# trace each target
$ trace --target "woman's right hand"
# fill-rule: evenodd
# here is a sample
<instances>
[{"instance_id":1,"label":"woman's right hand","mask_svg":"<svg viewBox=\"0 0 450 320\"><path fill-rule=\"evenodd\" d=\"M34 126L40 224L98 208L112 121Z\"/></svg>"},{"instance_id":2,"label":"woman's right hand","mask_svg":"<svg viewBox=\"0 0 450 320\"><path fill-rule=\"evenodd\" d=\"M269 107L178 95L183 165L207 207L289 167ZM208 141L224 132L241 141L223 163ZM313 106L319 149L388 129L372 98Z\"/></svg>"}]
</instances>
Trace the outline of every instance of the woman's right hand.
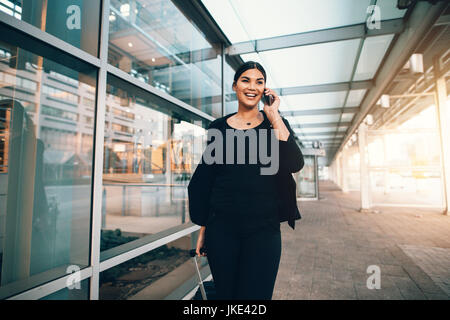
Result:
<instances>
[{"instance_id":1,"label":"woman's right hand","mask_svg":"<svg viewBox=\"0 0 450 320\"><path fill-rule=\"evenodd\" d=\"M204 246L205 238L205 233L206 227L204 226L202 226L199 232L199 234L196 247L196 252L198 256L206 256L206 252L200 253L200 249Z\"/></svg>"}]
</instances>

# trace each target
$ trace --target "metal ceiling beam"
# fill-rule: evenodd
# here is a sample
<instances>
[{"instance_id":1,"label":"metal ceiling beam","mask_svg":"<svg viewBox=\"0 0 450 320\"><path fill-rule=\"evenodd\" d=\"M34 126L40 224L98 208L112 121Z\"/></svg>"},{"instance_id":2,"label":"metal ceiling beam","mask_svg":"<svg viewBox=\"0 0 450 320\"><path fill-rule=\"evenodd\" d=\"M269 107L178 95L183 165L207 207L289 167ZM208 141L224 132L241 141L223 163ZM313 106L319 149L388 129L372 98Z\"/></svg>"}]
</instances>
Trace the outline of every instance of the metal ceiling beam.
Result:
<instances>
[{"instance_id":1,"label":"metal ceiling beam","mask_svg":"<svg viewBox=\"0 0 450 320\"><path fill-rule=\"evenodd\" d=\"M427 2L418 2L414 7L407 21L408 27L407 31L401 33L396 41L378 73L376 84L366 95L361 105L361 110L356 116L341 145L334 155L332 161L334 161L339 153L369 112L373 105L374 106L385 89L403 67L411 55L424 37L431 31L433 26L439 18L442 13L448 5L446 2L439 2L434 5Z\"/></svg>"},{"instance_id":2,"label":"metal ceiling beam","mask_svg":"<svg viewBox=\"0 0 450 320\"><path fill-rule=\"evenodd\" d=\"M329 133L317 133L319 134L313 133L301 133L299 132L297 133L302 135L302 137L309 138L310 136L319 137L323 136L325 137L329 136L333 136L333 132ZM343 134L340 136L336 138L343 138L344 135Z\"/></svg>"},{"instance_id":3,"label":"metal ceiling beam","mask_svg":"<svg viewBox=\"0 0 450 320\"><path fill-rule=\"evenodd\" d=\"M216 22L203 4L201 0L192 0L188 1L184 0L172 0L173 4L182 12L187 16L205 36L209 41L211 43L222 43L226 46L230 46L231 43L222 30ZM229 57L225 58L231 67L236 70L243 62L242 58L238 56Z\"/></svg>"},{"instance_id":4,"label":"metal ceiling beam","mask_svg":"<svg viewBox=\"0 0 450 320\"><path fill-rule=\"evenodd\" d=\"M324 84L317 85L303 86L280 88L272 89L278 94L282 96L290 95L315 93L332 92L344 91L353 90L368 89L372 88L374 84L372 80L361 80L363 81L344 82Z\"/></svg>"},{"instance_id":5,"label":"metal ceiling beam","mask_svg":"<svg viewBox=\"0 0 450 320\"><path fill-rule=\"evenodd\" d=\"M326 115L339 114L342 112L342 108L330 108L326 109L312 109L308 110L288 111L280 112L282 116L286 117L287 116L301 116L322 115ZM347 107L344 109L344 113L356 113L360 111L359 107Z\"/></svg>"},{"instance_id":6,"label":"metal ceiling beam","mask_svg":"<svg viewBox=\"0 0 450 320\"><path fill-rule=\"evenodd\" d=\"M305 139L301 139L302 142L307 143L312 143L316 141L319 141L323 143L327 142L330 143L340 143L340 140L343 138L339 139L335 139L332 138L328 139L315 139L309 140Z\"/></svg>"},{"instance_id":7,"label":"metal ceiling beam","mask_svg":"<svg viewBox=\"0 0 450 320\"><path fill-rule=\"evenodd\" d=\"M291 128L310 128L329 127L335 127L339 125L340 127L347 126L351 125L351 122L341 122L340 124L337 122L333 122L331 123L310 123L298 125L295 124L291 125Z\"/></svg>"},{"instance_id":8,"label":"metal ceiling beam","mask_svg":"<svg viewBox=\"0 0 450 320\"><path fill-rule=\"evenodd\" d=\"M450 23L450 14L446 14L448 15L443 15L439 17L439 18L434 25L436 26L449 25Z\"/></svg>"},{"instance_id":9,"label":"metal ceiling beam","mask_svg":"<svg viewBox=\"0 0 450 320\"><path fill-rule=\"evenodd\" d=\"M333 92L353 90L368 89L372 88L374 84L372 80L362 80L364 81L345 82L333 83L317 85L305 86L301 86L281 88L273 88L274 91L280 96L294 95L301 94L321 93L326 92ZM228 101L236 101L237 98L234 92L232 93L227 93ZM213 96L204 98L209 98L213 101L221 101L221 96Z\"/></svg>"},{"instance_id":10,"label":"metal ceiling beam","mask_svg":"<svg viewBox=\"0 0 450 320\"><path fill-rule=\"evenodd\" d=\"M268 38L238 43L225 48L228 55L238 55L257 52L309 45L361 38L368 36L376 36L388 34L394 34L402 32L404 28L403 19L381 20L380 29L367 29L366 23L352 25L301 33Z\"/></svg>"},{"instance_id":11,"label":"metal ceiling beam","mask_svg":"<svg viewBox=\"0 0 450 320\"><path fill-rule=\"evenodd\" d=\"M304 136L327 135L333 135L335 131L321 131L316 133L312 132L306 132L306 133L298 129L299 128L294 128L294 132L298 135L302 136L306 135ZM340 132L337 134L345 134L345 132ZM292 128L292 125L291 126Z\"/></svg>"}]
</instances>

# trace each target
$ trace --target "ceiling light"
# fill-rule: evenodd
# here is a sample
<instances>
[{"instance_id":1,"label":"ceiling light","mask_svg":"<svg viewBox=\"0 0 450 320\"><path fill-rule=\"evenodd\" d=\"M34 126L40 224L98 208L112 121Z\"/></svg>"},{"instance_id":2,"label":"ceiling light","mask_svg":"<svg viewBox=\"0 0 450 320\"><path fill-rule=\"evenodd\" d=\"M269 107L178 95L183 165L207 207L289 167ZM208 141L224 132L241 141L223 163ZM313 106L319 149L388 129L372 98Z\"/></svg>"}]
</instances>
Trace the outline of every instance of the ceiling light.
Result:
<instances>
[{"instance_id":1,"label":"ceiling light","mask_svg":"<svg viewBox=\"0 0 450 320\"><path fill-rule=\"evenodd\" d=\"M124 4L120 6L120 11L123 16L129 16L130 12L130 5L128 4Z\"/></svg>"},{"instance_id":2,"label":"ceiling light","mask_svg":"<svg viewBox=\"0 0 450 320\"><path fill-rule=\"evenodd\" d=\"M153 63L154 62L157 60L154 58L151 59Z\"/></svg>"},{"instance_id":3,"label":"ceiling light","mask_svg":"<svg viewBox=\"0 0 450 320\"><path fill-rule=\"evenodd\" d=\"M381 104L381 107L385 108L389 108L390 106L389 95L383 94L385 95L382 95L380 99L381 101L380 100Z\"/></svg>"},{"instance_id":4,"label":"ceiling light","mask_svg":"<svg viewBox=\"0 0 450 320\"><path fill-rule=\"evenodd\" d=\"M373 116L370 114L368 114L365 119L367 125L369 125L369 126L373 124Z\"/></svg>"},{"instance_id":5,"label":"ceiling light","mask_svg":"<svg viewBox=\"0 0 450 320\"><path fill-rule=\"evenodd\" d=\"M129 47L133 47L133 45L130 41L128 44Z\"/></svg>"},{"instance_id":6,"label":"ceiling light","mask_svg":"<svg viewBox=\"0 0 450 320\"><path fill-rule=\"evenodd\" d=\"M412 54L409 60L410 64L410 71L413 73L422 73L424 72L423 63L423 55L418 53L414 53L416 54Z\"/></svg>"}]
</instances>

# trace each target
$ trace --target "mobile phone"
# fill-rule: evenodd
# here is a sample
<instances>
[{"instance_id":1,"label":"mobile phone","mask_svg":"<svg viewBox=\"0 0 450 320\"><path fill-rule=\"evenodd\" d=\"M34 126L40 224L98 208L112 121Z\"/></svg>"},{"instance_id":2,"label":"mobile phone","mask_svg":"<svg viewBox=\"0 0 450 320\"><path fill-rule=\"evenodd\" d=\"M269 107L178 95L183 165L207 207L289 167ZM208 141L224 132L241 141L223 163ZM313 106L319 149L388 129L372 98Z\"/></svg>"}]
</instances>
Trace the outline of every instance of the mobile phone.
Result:
<instances>
[{"instance_id":1,"label":"mobile phone","mask_svg":"<svg viewBox=\"0 0 450 320\"><path fill-rule=\"evenodd\" d=\"M266 95L263 93L262 99L264 104L266 104L270 106L273 103L274 99L273 95Z\"/></svg>"}]
</instances>

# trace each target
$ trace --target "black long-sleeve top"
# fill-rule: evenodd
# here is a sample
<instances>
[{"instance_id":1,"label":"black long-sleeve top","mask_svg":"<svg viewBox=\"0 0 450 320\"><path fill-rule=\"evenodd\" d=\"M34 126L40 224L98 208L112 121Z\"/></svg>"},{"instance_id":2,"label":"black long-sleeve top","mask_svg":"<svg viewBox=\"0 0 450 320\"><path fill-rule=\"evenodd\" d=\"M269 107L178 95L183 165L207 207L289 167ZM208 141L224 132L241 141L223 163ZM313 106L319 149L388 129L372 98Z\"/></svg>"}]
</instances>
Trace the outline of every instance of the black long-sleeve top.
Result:
<instances>
[{"instance_id":1,"label":"black long-sleeve top","mask_svg":"<svg viewBox=\"0 0 450 320\"><path fill-rule=\"evenodd\" d=\"M265 164L261 163L260 152L261 142L266 146L263 155L271 156L271 135L275 134L269 130L273 128L265 113L262 111L265 120L254 129L256 138L256 163L249 162L250 139L245 138L245 163L237 163L238 150L236 136L234 143L234 161L230 164L226 164L227 152L227 143L232 143L227 138L226 130L246 132L249 128L241 130L232 128L225 120L236 113L214 120L208 128L208 137L212 127L221 131L223 139L223 163L206 164L205 159L205 152L188 185L189 203L191 221L199 225L205 226L212 212L226 218L227 221L242 229L249 230L268 224L276 223L283 220L280 216L280 201L286 201L280 193L279 183L282 177L298 171L303 167L303 156L294 138L294 134L286 119L282 118L290 133L287 141L282 141L273 137L278 144L279 150L279 167L277 174L263 175L260 170L263 167L271 167L271 163ZM260 133L263 129L267 129L265 137ZM208 146L214 141L208 141ZM215 155L215 150L210 154Z\"/></svg>"}]
</instances>

